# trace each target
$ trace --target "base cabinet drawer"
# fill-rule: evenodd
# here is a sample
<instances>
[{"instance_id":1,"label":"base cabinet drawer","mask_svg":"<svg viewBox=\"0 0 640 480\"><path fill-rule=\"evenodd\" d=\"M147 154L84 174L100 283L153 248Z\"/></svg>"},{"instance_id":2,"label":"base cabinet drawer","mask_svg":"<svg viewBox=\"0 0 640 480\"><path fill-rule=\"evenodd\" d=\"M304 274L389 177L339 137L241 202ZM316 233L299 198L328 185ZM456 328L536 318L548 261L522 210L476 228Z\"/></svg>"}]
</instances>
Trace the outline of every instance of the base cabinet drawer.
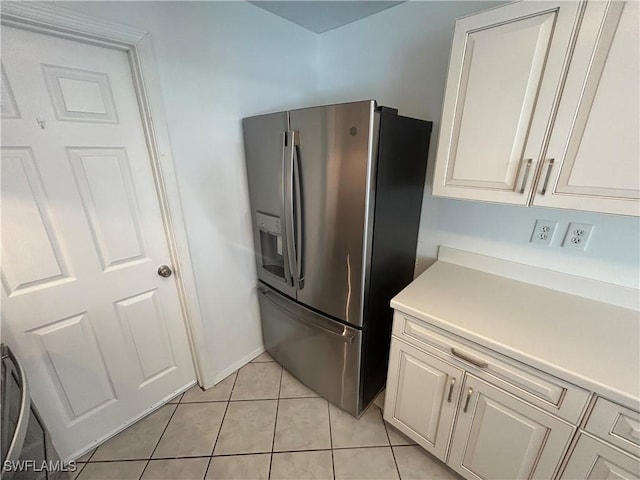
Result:
<instances>
[{"instance_id":1,"label":"base cabinet drawer","mask_svg":"<svg viewBox=\"0 0 640 480\"><path fill-rule=\"evenodd\" d=\"M397 311L394 316L393 335L423 350L431 352L454 364L462 365L465 370L490 375L495 378L495 384L514 395L525 398L530 403L571 423L576 423L585 411L590 397L589 392L572 384L520 363L466 342L433 326L428 326L422 321Z\"/></svg>"},{"instance_id":2,"label":"base cabinet drawer","mask_svg":"<svg viewBox=\"0 0 640 480\"><path fill-rule=\"evenodd\" d=\"M571 454L565 468L559 478L567 480L615 480L640 480L640 460L629 455L607 444L584 433L581 433L575 448Z\"/></svg>"},{"instance_id":3,"label":"base cabinet drawer","mask_svg":"<svg viewBox=\"0 0 640 480\"><path fill-rule=\"evenodd\" d=\"M599 438L620 448L636 456L640 457L640 413L612 402L599 396L584 428L588 432Z\"/></svg>"},{"instance_id":4,"label":"base cabinet drawer","mask_svg":"<svg viewBox=\"0 0 640 480\"><path fill-rule=\"evenodd\" d=\"M393 340L391 345L384 415L385 420L410 437L439 459L444 461L451 432L463 376L463 371L435 357L397 340Z\"/></svg>"},{"instance_id":5,"label":"base cabinet drawer","mask_svg":"<svg viewBox=\"0 0 640 480\"><path fill-rule=\"evenodd\" d=\"M467 374L464 382L458 415L447 464L467 479L548 479L553 478L573 435L575 428L564 422L471 375Z\"/></svg>"}]
</instances>

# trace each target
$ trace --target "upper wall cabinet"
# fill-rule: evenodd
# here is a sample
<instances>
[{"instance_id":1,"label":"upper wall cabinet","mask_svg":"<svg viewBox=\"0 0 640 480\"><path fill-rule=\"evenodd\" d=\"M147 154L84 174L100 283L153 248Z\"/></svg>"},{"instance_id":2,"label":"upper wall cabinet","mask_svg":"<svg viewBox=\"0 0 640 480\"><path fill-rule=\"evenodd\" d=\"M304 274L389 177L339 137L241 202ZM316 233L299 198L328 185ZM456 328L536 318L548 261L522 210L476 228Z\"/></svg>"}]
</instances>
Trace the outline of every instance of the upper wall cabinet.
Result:
<instances>
[{"instance_id":1,"label":"upper wall cabinet","mask_svg":"<svg viewBox=\"0 0 640 480\"><path fill-rule=\"evenodd\" d=\"M638 2L591 2L586 5L578 1L538 2L522 1L458 20L454 35L438 147L433 189L434 195L513 204L547 206L633 215L639 215L640 167L638 111Z\"/></svg>"},{"instance_id":2,"label":"upper wall cabinet","mask_svg":"<svg viewBox=\"0 0 640 480\"><path fill-rule=\"evenodd\" d=\"M589 2L586 8L550 138L540 179L533 201L535 205L634 215L639 215L640 171L640 83L639 2Z\"/></svg>"}]
</instances>

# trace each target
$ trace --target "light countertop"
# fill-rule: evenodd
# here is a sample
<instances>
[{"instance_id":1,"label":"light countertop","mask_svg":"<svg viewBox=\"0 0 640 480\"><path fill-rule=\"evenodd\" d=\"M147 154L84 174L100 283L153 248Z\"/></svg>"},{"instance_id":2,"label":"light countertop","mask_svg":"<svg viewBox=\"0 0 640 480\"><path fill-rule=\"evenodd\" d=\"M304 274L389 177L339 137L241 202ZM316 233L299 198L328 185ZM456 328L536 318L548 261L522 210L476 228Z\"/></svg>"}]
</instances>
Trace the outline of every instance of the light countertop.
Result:
<instances>
[{"instance_id":1,"label":"light countertop","mask_svg":"<svg viewBox=\"0 0 640 480\"><path fill-rule=\"evenodd\" d=\"M481 345L636 409L640 398L640 315L637 311L520 281L443 261L438 261L390 301L393 308Z\"/></svg>"}]
</instances>

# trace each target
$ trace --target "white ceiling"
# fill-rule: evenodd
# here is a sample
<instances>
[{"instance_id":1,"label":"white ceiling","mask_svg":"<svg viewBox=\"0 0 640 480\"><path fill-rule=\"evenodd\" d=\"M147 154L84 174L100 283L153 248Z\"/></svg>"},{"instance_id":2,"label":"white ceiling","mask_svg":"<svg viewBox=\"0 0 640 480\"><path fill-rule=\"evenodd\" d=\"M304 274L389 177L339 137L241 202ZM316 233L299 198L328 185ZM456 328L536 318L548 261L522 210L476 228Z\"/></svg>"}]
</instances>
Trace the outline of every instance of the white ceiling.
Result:
<instances>
[{"instance_id":1,"label":"white ceiling","mask_svg":"<svg viewBox=\"0 0 640 480\"><path fill-rule=\"evenodd\" d=\"M249 1L254 5L295 23L316 33L322 33L346 24L351 23L402 3L402 1L312 1Z\"/></svg>"}]
</instances>

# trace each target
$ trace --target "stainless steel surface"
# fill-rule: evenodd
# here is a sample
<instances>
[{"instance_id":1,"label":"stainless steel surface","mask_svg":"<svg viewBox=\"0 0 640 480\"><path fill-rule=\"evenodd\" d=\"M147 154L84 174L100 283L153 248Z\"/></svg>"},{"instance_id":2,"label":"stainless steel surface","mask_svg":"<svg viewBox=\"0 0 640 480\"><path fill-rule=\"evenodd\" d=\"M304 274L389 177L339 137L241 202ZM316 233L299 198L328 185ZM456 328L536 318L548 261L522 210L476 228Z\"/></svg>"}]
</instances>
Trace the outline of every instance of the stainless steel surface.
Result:
<instances>
[{"instance_id":1,"label":"stainless steel surface","mask_svg":"<svg viewBox=\"0 0 640 480\"><path fill-rule=\"evenodd\" d=\"M336 336L346 343L354 343L355 335L351 333L349 328L335 321L324 322L319 319L312 321L308 318L303 316L297 316L297 320L311 327L327 334ZM298 313L288 309L288 304L291 303L263 286L259 286L258 291L268 300L280 309L286 314L294 317L298 315Z\"/></svg>"},{"instance_id":2,"label":"stainless steel surface","mask_svg":"<svg viewBox=\"0 0 640 480\"><path fill-rule=\"evenodd\" d=\"M158 275L159 275L165 278L169 277L172 275L172 271L169 266L165 265L161 265L158 269L157 271Z\"/></svg>"},{"instance_id":3,"label":"stainless steel surface","mask_svg":"<svg viewBox=\"0 0 640 480\"><path fill-rule=\"evenodd\" d=\"M0 406L0 420L1 439L0 443L2 454L2 472L0 476L3 480L69 480L68 472L64 468L35 406L31 403L29 385L23 369L19 361L7 346L1 344L0 349L2 353L2 380Z\"/></svg>"},{"instance_id":4,"label":"stainless steel surface","mask_svg":"<svg viewBox=\"0 0 640 480\"><path fill-rule=\"evenodd\" d=\"M263 327L263 336L266 350L291 373L312 389L335 405L356 416L361 413L362 405L360 396L361 352L365 331L349 327L310 310L296 302L261 284L258 296Z\"/></svg>"},{"instance_id":5,"label":"stainless steel surface","mask_svg":"<svg viewBox=\"0 0 640 480\"><path fill-rule=\"evenodd\" d=\"M284 271L282 276L277 275L265 268L262 262L263 255L259 230L253 227L256 268L258 279L292 298L297 297L292 278L296 269L291 269L291 264L296 262L288 254L288 233L285 227L285 201L286 175L285 168L289 159L286 154L285 133L289 130L287 111L243 119L244 140L252 224L256 225L255 219L257 211L278 217L281 225L281 245Z\"/></svg>"},{"instance_id":6,"label":"stainless steel surface","mask_svg":"<svg viewBox=\"0 0 640 480\"><path fill-rule=\"evenodd\" d=\"M375 100L295 110L243 119L246 162L259 284L259 298L264 344L270 354L301 381L339 407L358 417L384 385L392 315L388 300L413 278L419 218L431 123L400 116L395 109L376 106Z\"/></svg>"},{"instance_id":7,"label":"stainless steel surface","mask_svg":"<svg viewBox=\"0 0 640 480\"><path fill-rule=\"evenodd\" d=\"M447 400L448 403L451 403L452 399L453 390L455 385L456 381L455 377L451 379L450 385Z\"/></svg>"},{"instance_id":8,"label":"stainless steel surface","mask_svg":"<svg viewBox=\"0 0 640 480\"><path fill-rule=\"evenodd\" d=\"M360 102L290 111L290 129L299 133L298 160L301 184L302 260L304 267L304 288L297 292L297 300L305 305L356 326L363 326L363 278L366 274L363 262L365 256L367 205L372 203L369 197L372 155L371 148L372 113L375 101Z\"/></svg>"},{"instance_id":9,"label":"stainless steel surface","mask_svg":"<svg viewBox=\"0 0 640 480\"><path fill-rule=\"evenodd\" d=\"M525 191L525 189L528 178L532 163L532 159L526 159L528 160L523 160L525 165L524 170L524 174L522 179L522 183L520 188L519 193L523 194Z\"/></svg>"},{"instance_id":10,"label":"stainless steel surface","mask_svg":"<svg viewBox=\"0 0 640 480\"><path fill-rule=\"evenodd\" d=\"M471 397L473 393L473 389L471 387L468 392L464 407L463 412L463 413L467 413Z\"/></svg>"},{"instance_id":11,"label":"stainless steel surface","mask_svg":"<svg viewBox=\"0 0 640 480\"><path fill-rule=\"evenodd\" d=\"M29 388L25 373L23 368L17 359L8 348L3 347L2 358L3 363L7 360L11 362L18 376L21 389L20 407L19 414L13 436L10 442L5 461L13 462L19 460L21 455L30 419L30 409L31 405ZM13 472L4 472L2 477L8 479L13 477ZM6 404L4 407L9 408Z\"/></svg>"},{"instance_id":12,"label":"stainless steel surface","mask_svg":"<svg viewBox=\"0 0 640 480\"><path fill-rule=\"evenodd\" d=\"M545 196L552 169L555 161L552 157L551 159L549 159L547 170L544 182L542 187L541 194Z\"/></svg>"},{"instance_id":13,"label":"stainless steel surface","mask_svg":"<svg viewBox=\"0 0 640 480\"><path fill-rule=\"evenodd\" d=\"M465 353L457 350L455 348L451 348L452 354L457 357L480 368L488 368L488 363L481 360L476 359Z\"/></svg>"}]
</instances>

